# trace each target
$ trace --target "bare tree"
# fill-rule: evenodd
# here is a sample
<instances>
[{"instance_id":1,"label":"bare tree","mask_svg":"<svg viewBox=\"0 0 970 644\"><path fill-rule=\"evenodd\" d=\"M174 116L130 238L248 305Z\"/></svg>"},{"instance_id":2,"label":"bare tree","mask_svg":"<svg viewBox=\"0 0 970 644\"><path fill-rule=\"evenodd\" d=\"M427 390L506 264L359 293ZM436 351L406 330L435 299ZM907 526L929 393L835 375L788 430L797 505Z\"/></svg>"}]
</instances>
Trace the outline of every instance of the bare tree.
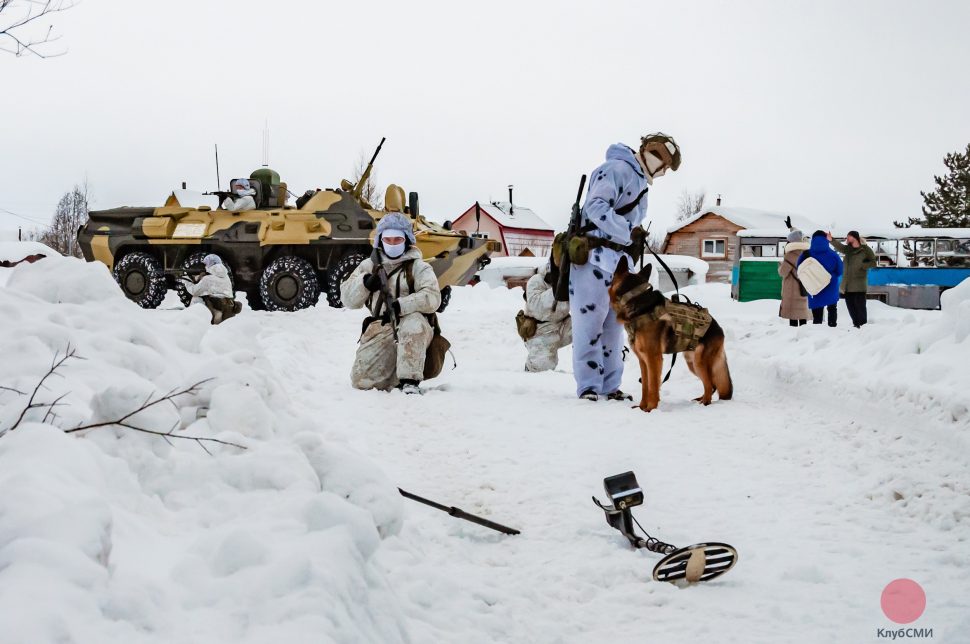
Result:
<instances>
[{"instance_id":1,"label":"bare tree","mask_svg":"<svg viewBox=\"0 0 970 644\"><path fill-rule=\"evenodd\" d=\"M29 53L42 58L47 58L62 55L64 51L51 50L49 46L60 38L53 34L53 25L48 23L45 30L42 24L36 22L41 18L70 9L76 4L73 0L0 0L0 50L18 56Z\"/></svg>"},{"instance_id":2,"label":"bare tree","mask_svg":"<svg viewBox=\"0 0 970 644\"><path fill-rule=\"evenodd\" d=\"M382 191L377 184L375 180L375 172L373 167L365 182L361 194L361 198L368 203L375 209L379 209L383 207ZM356 184L363 175L370 159L366 152L362 151L356 163L352 177L351 183Z\"/></svg>"},{"instance_id":3,"label":"bare tree","mask_svg":"<svg viewBox=\"0 0 970 644\"><path fill-rule=\"evenodd\" d=\"M76 185L71 191L64 194L58 203L51 224L47 229L30 236L65 255L81 258L82 254L79 246L76 241L78 229L87 222L89 209L89 189L86 181L83 185Z\"/></svg>"},{"instance_id":4,"label":"bare tree","mask_svg":"<svg viewBox=\"0 0 970 644\"><path fill-rule=\"evenodd\" d=\"M702 210L706 195L705 191L701 190L693 192L685 189L681 195L678 204L678 208L677 221L682 221L688 219Z\"/></svg>"}]
</instances>

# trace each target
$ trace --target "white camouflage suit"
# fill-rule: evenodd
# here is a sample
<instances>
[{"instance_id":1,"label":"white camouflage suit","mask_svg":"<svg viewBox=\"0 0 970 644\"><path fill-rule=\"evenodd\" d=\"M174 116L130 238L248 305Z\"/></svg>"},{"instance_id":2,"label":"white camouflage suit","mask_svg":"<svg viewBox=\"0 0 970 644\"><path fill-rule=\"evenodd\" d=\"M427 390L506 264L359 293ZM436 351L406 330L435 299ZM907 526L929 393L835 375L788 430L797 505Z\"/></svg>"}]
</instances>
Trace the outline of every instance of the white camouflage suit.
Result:
<instances>
[{"instance_id":1,"label":"white camouflage suit","mask_svg":"<svg viewBox=\"0 0 970 644\"><path fill-rule=\"evenodd\" d=\"M626 256L629 266L633 265L629 255L610 248L602 247L592 250L588 264L570 267L570 307L575 337L573 352L573 364L577 395L590 391L598 395L608 395L619 390L623 369L622 352L624 341L624 331L610 305L608 289L621 256ZM609 146L605 162L593 171L582 213L582 225L592 224L595 228L586 235L629 246L633 228L641 224L646 214L646 195L643 191L648 182L632 150L621 143ZM628 214L620 215L615 210L635 201L642 192L642 198Z\"/></svg>"},{"instance_id":2,"label":"white camouflage suit","mask_svg":"<svg viewBox=\"0 0 970 644\"><path fill-rule=\"evenodd\" d=\"M400 305L401 314L398 324L398 340L396 346L391 325L382 323L379 319L371 322L361 336L351 372L351 380L353 388L389 390L397 386L401 380L422 381L426 353L434 332L425 315L436 311L441 301L438 279L430 265L422 260L422 255L418 247L413 246L396 259L390 259L378 250L389 279L388 284ZM369 258L362 262L351 276L341 284L341 300L348 309L358 309L366 305L373 317L380 318L384 310L377 310L380 294L366 289L363 278L374 270L373 260ZM413 294L409 288L403 263L413 260L412 273L415 288Z\"/></svg>"},{"instance_id":3,"label":"white camouflage suit","mask_svg":"<svg viewBox=\"0 0 970 644\"><path fill-rule=\"evenodd\" d=\"M547 264L541 268L537 274L528 281L525 292L526 297L525 314L538 320L536 335L524 342L528 352L525 370L531 372L537 372L556 369L558 362L558 350L572 343L572 330L568 303L556 301L552 288L545 280L549 268Z\"/></svg>"}]
</instances>

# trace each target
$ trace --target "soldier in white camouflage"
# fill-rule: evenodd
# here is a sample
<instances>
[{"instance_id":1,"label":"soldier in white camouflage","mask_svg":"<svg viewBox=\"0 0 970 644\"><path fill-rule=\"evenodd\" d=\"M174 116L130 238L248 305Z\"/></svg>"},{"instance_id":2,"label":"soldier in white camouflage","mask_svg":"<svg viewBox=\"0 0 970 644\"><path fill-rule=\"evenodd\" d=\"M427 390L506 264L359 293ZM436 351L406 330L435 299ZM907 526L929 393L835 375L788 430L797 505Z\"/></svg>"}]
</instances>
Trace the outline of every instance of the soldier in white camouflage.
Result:
<instances>
[{"instance_id":1,"label":"soldier in white camouflage","mask_svg":"<svg viewBox=\"0 0 970 644\"><path fill-rule=\"evenodd\" d=\"M351 374L352 386L358 389L374 389L387 390L398 388L407 393L422 393L419 384L423 378L426 353L434 333L426 316L435 313L441 301L438 279L432 267L422 259L421 251L416 244L411 222L404 214L394 213L382 217L378 225L374 242L375 252L371 258L365 259L341 286L341 300L348 309L367 307L371 314L365 321ZM376 270L375 257L384 269L392 297L390 304L381 292L381 281Z\"/></svg>"},{"instance_id":2,"label":"soldier in white camouflage","mask_svg":"<svg viewBox=\"0 0 970 644\"><path fill-rule=\"evenodd\" d=\"M556 302L549 278L549 265L545 264L528 282L525 291L526 304L524 310L525 315L535 320L535 334L524 341L528 354L524 370L531 372L538 372L556 369L558 365L558 351L562 348L570 345L572 341L572 329L568 303Z\"/></svg>"}]
</instances>

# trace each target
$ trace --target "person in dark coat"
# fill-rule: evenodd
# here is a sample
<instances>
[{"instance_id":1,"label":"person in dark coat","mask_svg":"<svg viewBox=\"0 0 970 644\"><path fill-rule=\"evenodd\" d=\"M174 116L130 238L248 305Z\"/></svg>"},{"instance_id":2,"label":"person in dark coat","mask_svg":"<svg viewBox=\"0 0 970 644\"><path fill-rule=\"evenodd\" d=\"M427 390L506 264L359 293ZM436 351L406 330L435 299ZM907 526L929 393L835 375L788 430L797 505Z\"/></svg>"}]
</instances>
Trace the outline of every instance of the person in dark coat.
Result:
<instances>
[{"instance_id":1,"label":"person in dark coat","mask_svg":"<svg viewBox=\"0 0 970 644\"><path fill-rule=\"evenodd\" d=\"M809 257L815 258L830 275L831 279L827 286L813 296L809 293L808 304L811 310L814 324L821 324L826 310L828 311L828 326L837 327L837 306L839 299L839 290L840 278L843 273L843 264L842 260L829 244L827 232L818 230L813 233L809 250L804 252L798 259L799 266Z\"/></svg>"},{"instance_id":2,"label":"person in dark coat","mask_svg":"<svg viewBox=\"0 0 970 644\"><path fill-rule=\"evenodd\" d=\"M866 295L868 288L868 270L876 265L876 258L872 249L866 244L857 231L853 230L848 233L844 243L832 239L831 232L828 233L828 239L835 249L844 255L844 276L841 283L841 288L850 317L854 326L858 328L867 323L867 304Z\"/></svg>"}]
</instances>

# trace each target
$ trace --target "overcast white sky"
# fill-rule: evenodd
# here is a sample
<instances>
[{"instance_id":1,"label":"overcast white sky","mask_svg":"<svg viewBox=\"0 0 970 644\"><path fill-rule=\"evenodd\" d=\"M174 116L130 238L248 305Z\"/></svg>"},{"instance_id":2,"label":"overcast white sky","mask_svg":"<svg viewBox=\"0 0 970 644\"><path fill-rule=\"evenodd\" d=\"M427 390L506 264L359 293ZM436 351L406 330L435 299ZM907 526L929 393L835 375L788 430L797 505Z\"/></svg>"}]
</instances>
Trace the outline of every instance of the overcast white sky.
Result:
<instances>
[{"instance_id":1,"label":"overcast white sky","mask_svg":"<svg viewBox=\"0 0 970 644\"><path fill-rule=\"evenodd\" d=\"M98 209L123 205L157 205L182 181L199 190L215 188L213 144L219 143L223 183L261 165L263 122L270 123L270 164L295 191L336 185L383 136L389 137L377 165L376 180L421 192L423 214L439 221L453 219L477 199L502 198L514 183L517 204L531 207L556 227L565 224L580 175L597 166L610 142L636 144L641 134L659 129L676 136L685 157L680 171L658 180L649 196L654 232L671 224L682 189L722 193L724 204L801 213L826 226L863 228L920 213L920 190L929 190L946 154L970 143L970 2L875 1L737 2L623 1L354 2L169 0L165 2L85 0L52 20L66 55L46 60L0 54L0 209L45 222L62 193L87 178ZM0 210L0 230L31 223Z\"/></svg>"}]
</instances>

